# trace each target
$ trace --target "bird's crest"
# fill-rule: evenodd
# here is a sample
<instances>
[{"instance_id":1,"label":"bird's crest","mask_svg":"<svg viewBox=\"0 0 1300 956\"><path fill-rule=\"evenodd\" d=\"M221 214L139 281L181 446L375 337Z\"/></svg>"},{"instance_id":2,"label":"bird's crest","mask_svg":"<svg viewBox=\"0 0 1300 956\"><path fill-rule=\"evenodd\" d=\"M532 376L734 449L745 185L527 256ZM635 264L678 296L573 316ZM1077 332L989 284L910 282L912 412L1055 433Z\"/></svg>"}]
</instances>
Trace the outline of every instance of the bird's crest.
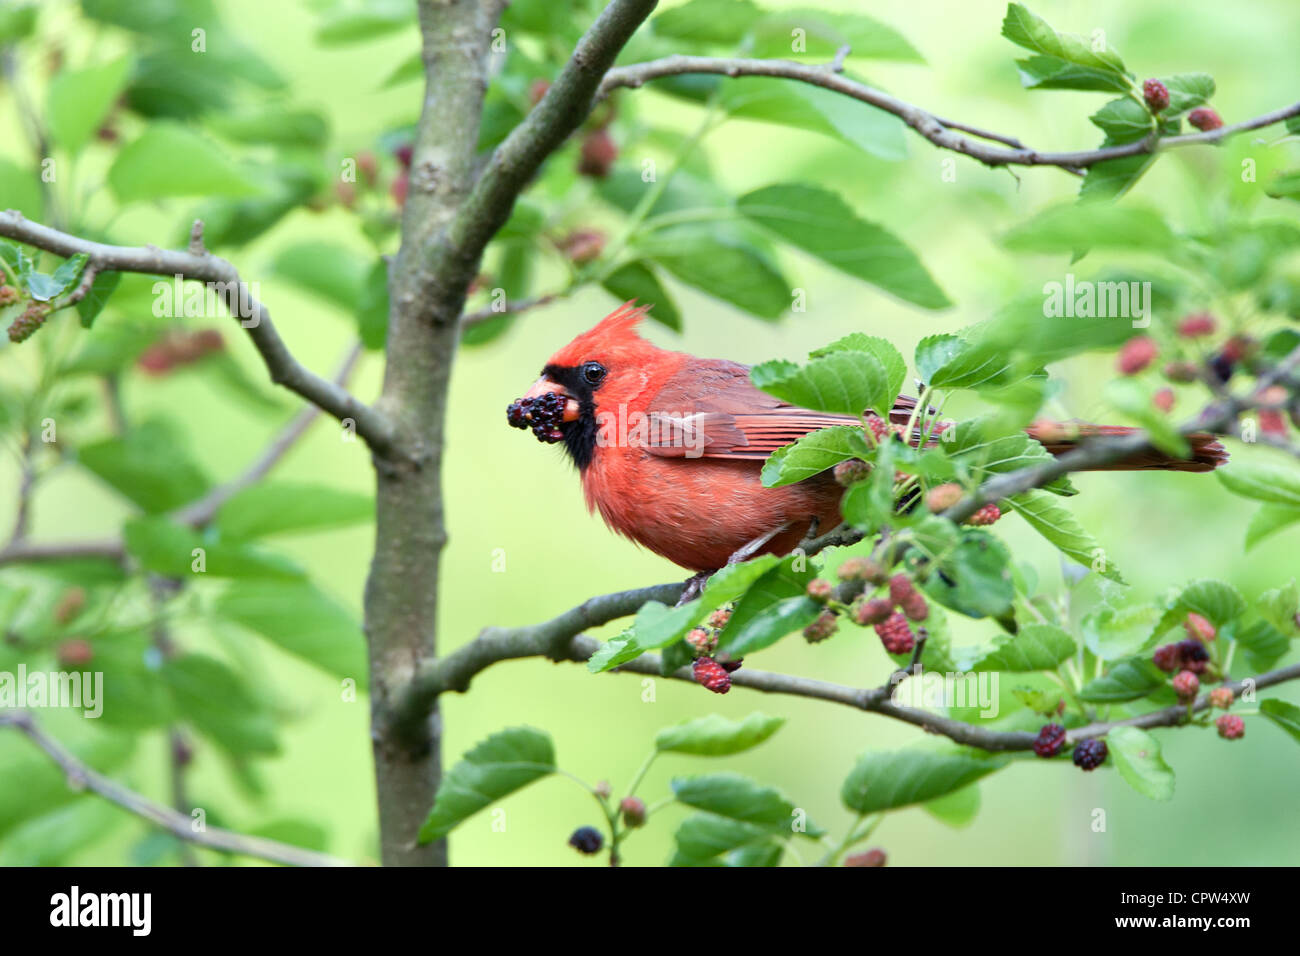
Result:
<instances>
[{"instance_id":1,"label":"bird's crest","mask_svg":"<svg viewBox=\"0 0 1300 956\"><path fill-rule=\"evenodd\" d=\"M576 366L587 360L617 353L633 353L656 348L637 333L637 327L651 309L650 305L635 305L635 300L629 300L603 319L594 327L578 336L551 357L551 364L562 366Z\"/></svg>"}]
</instances>

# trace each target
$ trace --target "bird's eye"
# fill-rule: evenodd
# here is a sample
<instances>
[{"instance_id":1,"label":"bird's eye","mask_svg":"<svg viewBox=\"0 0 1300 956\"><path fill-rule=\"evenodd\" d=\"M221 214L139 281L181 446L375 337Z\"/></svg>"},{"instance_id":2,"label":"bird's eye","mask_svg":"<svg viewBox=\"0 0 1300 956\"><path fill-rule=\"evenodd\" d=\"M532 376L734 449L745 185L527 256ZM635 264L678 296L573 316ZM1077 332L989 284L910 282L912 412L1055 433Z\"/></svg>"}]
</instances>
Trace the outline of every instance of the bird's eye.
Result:
<instances>
[{"instance_id":1,"label":"bird's eye","mask_svg":"<svg viewBox=\"0 0 1300 956\"><path fill-rule=\"evenodd\" d=\"M594 387L599 385L607 374L607 370L598 362L591 361L583 364L581 370L584 381L588 384Z\"/></svg>"}]
</instances>

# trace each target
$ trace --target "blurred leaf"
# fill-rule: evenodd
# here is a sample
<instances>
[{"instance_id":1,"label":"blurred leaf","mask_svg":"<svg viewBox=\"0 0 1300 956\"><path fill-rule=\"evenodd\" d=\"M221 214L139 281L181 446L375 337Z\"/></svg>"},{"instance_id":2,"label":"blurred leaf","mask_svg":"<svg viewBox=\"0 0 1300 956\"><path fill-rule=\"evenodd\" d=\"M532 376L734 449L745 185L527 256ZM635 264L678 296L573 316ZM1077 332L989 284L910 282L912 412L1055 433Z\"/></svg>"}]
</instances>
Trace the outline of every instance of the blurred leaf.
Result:
<instances>
[{"instance_id":1,"label":"blurred leaf","mask_svg":"<svg viewBox=\"0 0 1300 956\"><path fill-rule=\"evenodd\" d=\"M285 818L242 830L246 835L264 838L318 852L326 852L329 841L328 830L321 824L308 820L293 818Z\"/></svg>"},{"instance_id":2,"label":"blurred leaf","mask_svg":"<svg viewBox=\"0 0 1300 956\"><path fill-rule=\"evenodd\" d=\"M1263 504L1252 517L1246 531L1245 548L1249 550L1267 537L1300 521L1300 507L1291 507L1273 504Z\"/></svg>"},{"instance_id":3,"label":"blurred leaf","mask_svg":"<svg viewBox=\"0 0 1300 956\"><path fill-rule=\"evenodd\" d=\"M792 831L792 825L796 819L796 806L776 789L761 785L742 775L730 772L719 772L711 774L686 778L674 778L671 785L675 798L685 805L730 819L766 827L770 830L785 834L798 832L815 839L825 834L824 830L809 821L805 821L806 831Z\"/></svg>"},{"instance_id":4,"label":"blurred leaf","mask_svg":"<svg viewBox=\"0 0 1300 956\"><path fill-rule=\"evenodd\" d=\"M374 519L374 503L371 496L342 490L327 486L284 482L260 482L241 490L224 503L216 516L216 527L224 537L250 539L286 532L298 532L340 527Z\"/></svg>"},{"instance_id":5,"label":"blurred leaf","mask_svg":"<svg viewBox=\"0 0 1300 956\"><path fill-rule=\"evenodd\" d=\"M170 197L196 195L208 196L217 195L242 196L261 192L261 186L219 152L215 146L187 128L170 123L154 122L139 137L120 151L108 173L108 180L119 200L124 203L141 200L155 200Z\"/></svg>"},{"instance_id":6,"label":"blurred leaf","mask_svg":"<svg viewBox=\"0 0 1300 956\"><path fill-rule=\"evenodd\" d=\"M269 710L249 689L241 677L217 659L203 655L192 653L166 661L161 673L176 702L178 713L198 730L225 749L236 755L269 755L279 752L275 722Z\"/></svg>"},{"instance_id":7,"label":"blurred leaf","mask_svg":"<svg viewBox=\"0 0 1300 956\"><path fill-rule=\"evenodd\" d=\"M759 318L777 319L790 307L792 286L759 249L738 239L698 227L683 227L662 231L638 244L640 253L665 268L683 282L730 303Z\"/></svg>"},{"instance_id":8,"label":"blurred leaf","mask_svg":"<svg viewBox=\"0 0 1300 956\"><path fill-rule=\"evenodd\" d=\"M39 174L30 168L24 167L4 157L0 157L0 195L4 195L3 206L7 209L16 209L29 219L41 221L44 205Z\"/></svg>"},{"instance_id":9,"label":"blurred leaf","mask_svg":"<svg viewBox=\"0 0 1300 956\"><path fill-rule=\"evenodd\" d=\"M924 63L922 56L902 34L886 23L860 12L847 13L801 8L770 12L751 24L750 30L753 46L750 55L762 58L789 58L793 54L829 61L842 47L849 46L849 58L866 58ZM792 50L792 32L800 29L804 50Z\"/></svg>"},{"instance_id":10,"label":"blurred leaf","mask_svg":"<svg viewBox=\"0 0 1300 956\"><path fill-rule=\"evenodd\" d=\"M1006 758L979 758L962 752L911 749L892 752L867 752L860 757L842 787L841 798L846 807L862 815L929 801L960 789L1007 764Z\"/></svg>"},{"instance_id":11,"label":"blurred leaf","mask_svg":"<svg viewBox=\"0 0 1300 956\"><path fill-rule=\"evenodd\" d=\"M316 41L326 47L348 45L372 40L406 28L413 23L415 10L411 5L397 0L369 0L365 5L335 10L325 17L316 32Z\"/></svg>"},{"instance_id":12,"label":"blurred leaf","mask_svg":"<svg viewBox=\"0 0 1300 956\"><path fill-rule=\"evenodd\" d=\"M1216 470L1216 477L1230 491L1240 496L1290 508L1300 508L1300 471L1293 467L1272 463L1237 461L1227 467Z\"/></svg>"},{"instance_id":13,"label":"blurred leaf","mask_svg":"<svg viewBox=\"0 0 1300 956\"><path fill-rule=\"evenodd\" d=\"M1266 620L1255 620L1244 626L1236 627L1232 635L1238 645L1245 650L1248 664L1255 672L1269 670L1280 658L1289 652L1292 643L1288 636ZM1286 630L1293 633L1296 628L1292 624Z\"/></svg>"},{"instance_id":14,"label":"blurred leaf","mask_svg":"<svg viewBox=\"0 0 1300 956\"><path fill-rule=\"evenodd\" d=\"M76 853L94 845L107 836L128 819L128 814L96 795L90 795L47 813L28 820L7 834L0 852L0 867L47 867L63 864Z\"/></svg>"},{"instance_id":15,"label":"blurred leaf","mask_svg":"<svg viewBox=\"0 0 1300 956\"><path fill-rule=\"evenodd\" d=\"M80 447L78 455L79 461L99 478L148 513L169 511L200 497L211 486L206 476L180 446L176 432L157 421L146 421L120 438L108 438Z\"/></svg>"},{"instance_id":16,"label":"blurred leaf","mask_svg":"<svg viewBox=\"0 0 1300 956\"><path fill-rule=\"evenodd\" d=\"M11 732L0 738L0 767L6 781L21 781L21 786L0 786L0 835L10 833L19 823L74 801L79 794L69 786L66 774L22 736ZM91 735L79 735L79 739L64 742L79 760L101 773L109 774L125 765L134 752L135 740L131 735L105 730L97 730Z\"/></svg>"},{"instance_id":17,"label":"blurred leaf","mask_svg":"<svg viewBox=\"0 0 1300 956\"><path fill-rule=\"evenodd\" d=\"M1092 703L1115 703L1140 699L1165 685L1166 675L1155 667L1148 658L1134 657L1117 662L1105 675L1095 678L1083 686L1078 695L1081 700Z\"/></svg>"},{"instance_id":18,"label":"blurred leaf","mask_svg":"<svg viewBox=\"0 0 1300 956\"><path fill-rule=\"evenodd\" d=\"M812 432L792 444L780 448L771 454L763 466L761 476L764 487L778 487L798 482L827 470L842 461L852 459L870 460L873 456L860 426L837 426Z\"/></svg>"},{"instance_id":19,"label":"blurred leaf","mask_svg":"<svg viewBox=\"0 0 1300 956\"><path fill-rule=\"evenodd\" d=\"M34 31L37 22L38 8L35 3L27 3L11 2L0 8L0 44L9 44L26 38Z\"/></svg>"},{"instance_id":20,"label":"blurred leaf","mask_svg":"<svg viewBox=\"0 0 1300 956\"><path fill-rule=\"evenodd\" d=\"M1134 727L1123 726L1112 729L1107 736L1108 748L1121 777L1139 793L1151 799L1165 801L1172 799L1175 785L1174 773L1162 756L1159 743L1151 734Z\"/></svg>"},{"instance_id":21,"label":"blurred leaf","mask_svg":"<svg viewBox=\"0 0 1300 956\"><path fill-rule=\"evenodd\" d=\"M615 270L602 281L602 286L620 301L636 300L642 304L652 304L651 318L676 331L682 331L682 320L679 310L649 265L643 261L630 261Z\"/></svg>"},{"instance_id":22,"label":"blurred leaf","mask_svg":"<svg viewBox=\"0 0 1300 956\"><path fill-rule=\"evenodd\" d=\"M213 604L213 613L258 634L290 653L337 677L355 680L358 686L365 686L367 679L364 638L360 625L351 613L306 581L246 580L230 586Z\"/></svg>"},{"instance_id":23,"label":"blurred leaf","mask_svg":"<svg viewBox=\"0 0 1300 956\"><path fill-rule=\"evenodd\" d=\"M682 5L659 12L650 21L651 28L657 36L691 43L708 43L724 45L737 43L764 14L752 0L689 0Z\"/></svg>"},{"instance_id":24,"label":"blurred leaf","mask_svg":"<svg viewBox=\"0 0 1300 956\"><path fill-rule=\"evenodd\" d=\"M359 336L365 348L372 350L382 350L386 341L389 307L387 262L380 257L372 265L363 282L358 302L357 315Z\"/></svg>"},{"instance_id":25,"label":"blurred leaf","mask_svg":"<svg viewBox=\"0 0 1300 956\"><path fill-rule=\"evenodd\" d=\"M973 822L979 811L981 802L979 788L976 783L923 803L922 808L935 818L949 826L959 828L967 826Z\"/></svg>"},{"instance_id":26,"label":"blurred leaf","mask_svg":"<svg viewBox=\"0 0 1300 956\"><path fill-rule=\"evenodd\" d=\"M721 856L737 851L743 851L742 859L752 859L752 853L759 853L765 858L769 855L772 832L770 828L727 818L708 813L695 813L683 820L675 834L675 852L668 865L675 866L717 865Z\"/></svg>"},{"instance_id":27,"label":"blurred leaf","mask_svg":"<svg viewBox=\"0 0 1300 956\"><path fill-rule=\"evenodd\" d=\"M172 521L160 514L128 520L122 531L127 550L145 569L170 577L187 578L194 574L201 573L220 578L302 577L303 571L287 558L240 543L208 540L197 531ZM195 571L194 564L198 550L202 551L202 572Z\"/></svg>"},{"instance_id":28,"label":"blurred leaf","mask_svg":"<svg viewBox=\"0 0 1300 956\"><path fill-rule=\"evenodd\" d=\"M1017 673L1054 670L1063 662L1075 653L1076 647L1073 638L1059 627L1047 624L1034 624L1023 627L1015 636L1008 635L999 638L995 649L978 660L970 669L974 671L1003 671Z\"/></svg>"},{"instance_id":29,"label":"blurred leaf","mask_svg":"<svg viewBox=\"0 0 1300 956\"><path fill-rule=\"evenodd\" d=\"M853 210L835 193L815 187L796 184L783 184L763 188L740 197L735 204L743 215L774 233L787 242L850 275L875 285L907 301L932 309L944 308L952 304L910 249L885 228L858 218Z\"/></svg>"},{"instance_id":30,"label":"blurred leaf","mask_svg":"<svg viewBox=\"0 0 1300 956\"><path fill-rule=\"evenodd\" d=\"M107 63L80 70L62 70L51 80L47 104L47 121L53 142L70 154L77 154L98 130L113 107L125 85L131 62L130 57L124 56Z\"/></svg>"},{"instance_id":31,"label":"blurred leaf","mask_svg":"<svg viewBox=\"0 0 1300 956\"><path fill-rule=\"evenodd\" d=\"M1006 500L1032 527L1070 559L1118 583L1125 583L1121 575L1097 540L1085 530L1068 508L1045 491L1031 490L1013 496Z\"/></svg>"},{"instance_id":32,"label":"blurred leaf","mask_svg":"<svg viewBox=\"0 0 1300 956\"><path fill-rule=\"evenodd\" d=\"M690 720L662 730L656 735L655 746L658 751L681 753L704 756L727 756L748 750L767 740L785 723L786 718L769 716L760 712L754 712L741 721L733 721L716 714Z\"/></svg>"},{"instance_id":33,"label":"blurred leaf","mask_svg":"<svg viewBox=\"0 0 1300 956\"><path fill-rule=\"evenodd\" d=\"M1259 709L1261 714L1281 728L1300 743L1300 708L1292 703L1277 699L1267 699L1260 702Z\"/></svg>"},{"instance_id":34,"label":"blurred leaf","mask_svg":"<svg viewBox=\"0 0 1300 956\"><path fill-rule=\"evenodd\" d=\"M1141 207L1094 204L1083 206L1070 204L1048 208L1004 235L1003 244L1014 251L1073 254L1080 249L1136 249L1144 251L1158 251L1172 247L1176 238L1158 213Z\"/></svg>"},{"instance_id":35,"label":"blurred leaf","mask_svg":"<svg viewBox=\"0 0 1300 956\"><path fill-rule=\"evenodd\" d=\"M549 734L526 726L499 731L477 744L443 778L429 816L419 831L418 841L423 844L445 836L466 819L485 807L556 770L554 746Z\"/></svg>"},{"instance_id":36,"label":"blurred leaf","mask_svg":"<svg viewBox=\"0 0 1300 956\"><path fill-rule=\"evenodd\" d=\"M282 249L275 258L273 266L275 272L297 285L302 289L327 301L350 313L355 312L358 306L362 286L368 267L364 259L342 245L325 241L305 241Z\"/></svg>"},{"instance_id":37,"label":"blurred leaf","mask_svg":"<svg viewBox=\"0 0 1300 956\"><path fill-rule=\"evenodd\" d=\"M259 144L320 149L327 144L329 137L329 122L325 115L314 110L289 108L281 104L263 106L232 112L214 114L209 121L210 127L227 139L240 143Z\"/></svg>"},{"instance_id":38,"label":"blurred leaf","mask_svg":"<svg viewBox=\"0 0 1300 956\"><path fill-rule=\"evenodd\" d=\"M1294 578L1286 586L1269 590L1262 593L1257 600L1256 605L1259 612L1272 626L1284 634L1300 637L1300 620L1297 616L1300 611L1300 588Z\"/></svg>"}]
</instances>

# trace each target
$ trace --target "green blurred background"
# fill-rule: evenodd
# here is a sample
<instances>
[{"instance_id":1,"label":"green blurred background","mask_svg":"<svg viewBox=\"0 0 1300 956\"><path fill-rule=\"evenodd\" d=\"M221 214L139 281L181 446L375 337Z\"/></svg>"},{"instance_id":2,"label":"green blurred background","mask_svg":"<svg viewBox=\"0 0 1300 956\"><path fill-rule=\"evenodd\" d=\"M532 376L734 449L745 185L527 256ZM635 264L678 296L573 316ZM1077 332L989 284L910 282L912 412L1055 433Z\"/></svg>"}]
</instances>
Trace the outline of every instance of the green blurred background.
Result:
<instances>
[{"instance_id":1,"label":"green blurred background","mask_svg":"<svg viewBox=\"0 0 1300 956\"><path fill-rule=\"evenodd\" d=\"M749 362L803 354L854 329L889 337L907 355L920 337L982 320L1007 299L1061 276L1062 260L1011 256L995 242L1000 233L1050 203L1072 198L1078 183L1058 170L993 171L955 156L956 181L945 181L942 154L909 133L907 160L890 164L823 137L778 126L730 121L704 143L720 183L735 193L777 181L816 181L841 191L864 217L887 224L917 251L956 306L938 314L911 307L803 257L783 260L807 295L808 311L768 325L681 285L672 286L686 320L680 336L653 324L647 334L662 346ZM471 640L482 626L539 622L595 594L681 578L681 570L611 534L585 509L576 475L560 452L505 427L503 408L528 386L549 354L613 308L608 294L590 290L527 315L506 336L458 356L451 395L446 483L450 537L444 568L440 649L448 652ZM891 813L870 843L887 848L891 864L1285 864L1300 861L1300 762L1277 728L1252 719L1246 739L1229 747L1206 729L1159 733L1179 782L1172 804L1145 801L1108 769L1085 777L1066 762L1015 765L981 783L981 813L964 829L949 828L918 808ZM581 666L523 661L498 665L476 678L471 693L442 698L445 763L497 728L530 723L553 733L562 767L584 779L625 787L661 726L714 711L736 718L757 710L789 716L787 726L757 751L716 762L672 755L658 760L640 791L650 802L665 794L671 776L712 769L736 769L784 790L818 822L839 833L851 818L838 801L839 785L859 752L917 741L916 729L830 705L737 691L719 699L690 684L659 680L649 703L637 675L590 676ZM191 778L192 799L238 829L292 817L318 822L329 831L328 851L362 861L375 859L374 798L365 703L341 703L334 680L263 644L266 679L293 717L279 758L264 763L267 797L255 802L232 786L221 758L200 746ZM1289 0L1250 3L1036 1L1030 7L1060 29L1086 34L1100 27L1138 76L1203 69L1218 79L1215 105L1228 123L1293 102L1300 87L1300 6ZM1143 596L1200 577L1223 577L1250 597L1296 573L1296 530L1276 535L1243 557L1241 543L1251 506L1203 475L1080 475L1073 509ZM1099 93L1023 92L1012 63L1017 51L997 34L1006 4L996 0L871 3L869 12L905 33L927 64L869 63L862 71L873 83L947 117L1002 131L1046 149L1088 148L1100 138L1086 117L1104 102ZM221 2L226 21L333 120L333 147L345 152L369 144L376 129L412 121L418 86L377 89L393 65L417 48L413 33L357 47L323 50L312 45L313 15L303 3ZM593 865L563 845L574 826L599 822L590 799L564 777L552 777L503 802L508 825L496 833L488 813L469 820L450 839L454 864ZM301 239L327 237L366 250L350 217L337 210L298 213L234 258L246 276L256 279L282 333L308 367L328 370L352 336L350 319L269 272L276 249ZM193 376L161 379L130 378L125 398L134 416L165 410L186 422L199 460L218 478L233 476L283 421L234 403ZM1217 214L1214 198L1235 185L1241 156L1258 156L1261 168L1286 151L1275 128L1225 148L1176 150L1137 186L1134 197L1157 204L1178 227L1195 228ZM125 515L118 501L86 474L67 468L41 490L32 534L38 540L115 533ZM890 665L876 649L848 636L813 648L792 637L760 655L752 665L859 685L880 681ZM357 611L372 545L370 527L289 539L284 546L330 592ZM370 465L363 445L342 443L331 423L318 423L276 475L368 491ZM1055 367L1068 384L1054 412L1087 420L1102 407L1094 392L1111 368L1104 356ZM135 208L113 226L117 239L144 242L175 236L188 205L175 202ZM1047 544L1012 517L996 529L1038 570L1045 590L1060 588L1060 562ZM165 800L166 742L149 735L119 779ZM680 811L668 808L625 844L628 864L664 863ZM80 863L126 863L145 828L131 820L72 858ZM631 107L685 132L697 123L697 110L644 90ZM378 391L382 360L370 352L352 386L366 400ZM231 330L226 338L251 376L261 374L253 349ZM958 641L987 639L993 625L953 618ZM16 487L14 461L0 462L0 489ZM23 146L6 134L0 155L18 156ZM73 737L79 728L50 716L50 728ZM1091 830L1095 807L1108 815L1105 833ZM95 36L71 34L68 46L88 49ZM0 129L17 129L6 98ZM181 632L177 639L199 646L211 637ZM825 8L853 10L859 5L822 0ZM0 739L5 755L27 743ZM84 163L104 163L91 147Z\"/></svg>"}]
</instances>

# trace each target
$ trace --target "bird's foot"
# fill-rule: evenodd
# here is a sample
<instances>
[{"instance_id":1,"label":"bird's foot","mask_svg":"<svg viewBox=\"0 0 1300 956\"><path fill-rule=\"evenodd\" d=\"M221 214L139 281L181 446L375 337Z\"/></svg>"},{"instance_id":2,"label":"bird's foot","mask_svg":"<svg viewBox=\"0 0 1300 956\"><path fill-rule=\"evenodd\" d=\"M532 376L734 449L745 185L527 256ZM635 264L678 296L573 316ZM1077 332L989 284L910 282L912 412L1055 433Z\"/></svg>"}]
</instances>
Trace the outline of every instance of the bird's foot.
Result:
<instances>
[{"instance_id":1,"label":"bird's foot","mask_svg":"<svg viewBox=\"0 0 1300 956\"><path fill-rule=\"evenodd\" d=\"M727 564L731 565L740 563L752 556L775 537L789 529L791 525L787 522L750 541L734 552L728 559Z\"/></svg>"},{"instance_id":2,"label":"bird's foot","mask_svg":"<svg viewBox=\"0 0 1300 956\"><path fill-rule=\"evenodd\" d=\"M684 583L683 590L675 605L679 607L698 597L702 592L709 578L715 572L709 571L707 572L699 572L687 579Z\"/></svg>"}]
</instances>

